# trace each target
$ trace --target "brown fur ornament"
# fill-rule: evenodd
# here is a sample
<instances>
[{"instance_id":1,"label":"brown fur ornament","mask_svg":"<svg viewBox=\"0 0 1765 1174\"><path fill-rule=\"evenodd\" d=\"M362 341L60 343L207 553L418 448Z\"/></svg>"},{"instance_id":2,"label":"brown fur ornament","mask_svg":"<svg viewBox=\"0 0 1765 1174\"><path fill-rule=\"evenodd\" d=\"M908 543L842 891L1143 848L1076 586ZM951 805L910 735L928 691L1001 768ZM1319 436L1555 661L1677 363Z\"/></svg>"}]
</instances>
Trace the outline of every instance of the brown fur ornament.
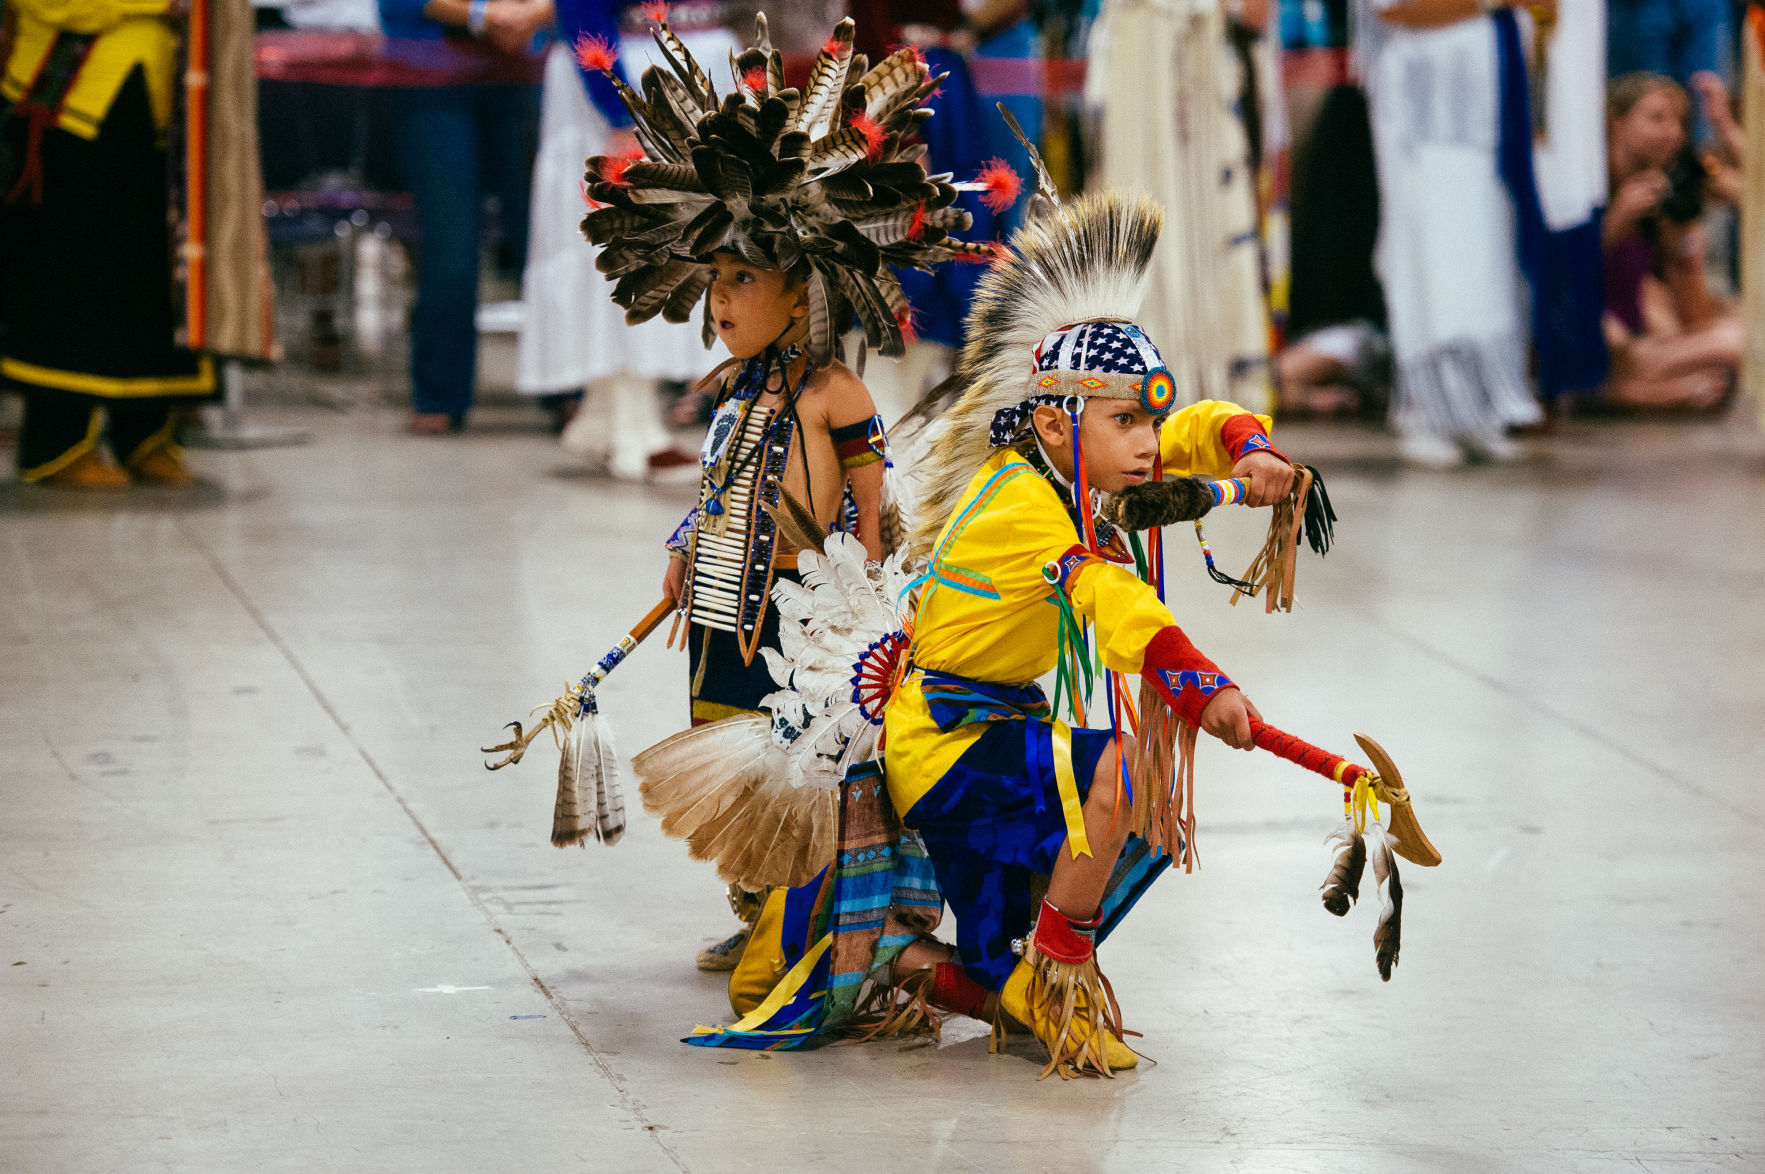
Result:
<instances>
[{"instance_id":1,"label":"brown fur ornament","mask_svg":"<svg viewBox=\"0 0 1765 1174\"><path fill-rule=\"evenodd\" d=\"M1141 531L1183 522L1193 522L1205 516L1212 509L1213 499L1204 477L1178 477L1129 486L1108 498L1101 511L1104 518L1125 530Z\"/></svg>"}]
</instances>

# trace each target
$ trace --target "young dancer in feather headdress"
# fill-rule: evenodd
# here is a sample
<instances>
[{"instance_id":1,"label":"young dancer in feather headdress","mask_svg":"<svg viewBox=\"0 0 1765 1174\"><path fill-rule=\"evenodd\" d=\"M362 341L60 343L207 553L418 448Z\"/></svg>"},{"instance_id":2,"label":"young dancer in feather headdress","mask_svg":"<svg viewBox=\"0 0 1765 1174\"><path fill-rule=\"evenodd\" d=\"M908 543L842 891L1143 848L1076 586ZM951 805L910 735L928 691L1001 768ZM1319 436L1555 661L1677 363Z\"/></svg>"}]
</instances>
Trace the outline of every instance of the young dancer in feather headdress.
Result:
<instances>
[{"instance_id":1,"label":"young dancer in feather headdress","mask_svg":"<svg viewBox=\"0 0 1765 1174\"><path fill-rule=\"evenodd\" d=\"M1175 382L1152 343L1132 321L1162 218L1155 204L1103 196L1041 211L983 278L957 377L963 392L937 424L943 433L915 477L921 512L907 545L873 574L843 537L802 556L803 584L778 589L783 655L767 657L780 690L763 701L771 716L738 717L673 737L634 758L646 808L724 874L799 886L822 871L832 879L826 900L798 910L810 942L754 1011L729 1027L697 1029L689 1043L792 1049L847 1031L891 1034L947 1012L1027 1025L1050 1052L1049 1072L1109 1071L1135 1065L1091 949L1175 856L1189 859L1193 825L1187 762L1198 728L1249 749L1259 716L1235 685L1188 642L1159 597L1158 548L1129 533L1206 512L1186 496L1212 491L1188 474L1233 475L1251 504L1291 502L1296 472L1268 441L1267 420L1213 401L1172 413ZM1035 680L1057 668L1075 720L1059 721ZM1088 622L1107 674L1090 721ZM958 919L955 949L929 937L946 900ZM1116 673L1143 676L1138 706Z\"/></svg>"},{"instance_id":2,"label":"young dancer in feather headdress","mask_svg":"<svg viewBox=\"0 0 1765 1174\"><path fill-rule=\"evenodd\" d=\"M1131 833L1187 851L1183 812L1155 801L1199 729L1248 750L1257 713L1240 689L1187 639L1153 585L1136 573L1135 549L1096 510L1104 495L1131 500L1164 472L1249 478L1252 504L1272 504L1290 491L1294 471L1266 439L1266 422L1224 402L1205 402L1172 413L1174 382L1153 342L1132 321L1163 216L1149 200L1126 203L1106 194L1063 206L1026 228L983 283L961 368L968 384L931 459L924 514L910 547L930 558L911 628L912 667L888 702L883 754L889 793L903 822L919 831L957 922L959 972L928 943L918 961L935 965L944 1003L980 1012L996 991L1002 1011L1029 1027L1050 1053L1049 1071L1105 1071L1135 1065L1092 950L1105 921L1104 894ZM1035 680L1059 666L1081 701L1089 654L1081 646L1088 621L1103 668L1142 677L1138 708L1118 680L1106 682L1108 724L1058 721ZM1045 897L1033 892L1037 875L1048 875Z\"/></svg>"},{"instance_id":3,"label":"young dancer in feather headdress","mask_svg":"<svg viewBox=\"0 0 1765 1174\"><path fill-rule=\"evenodd\" d=\"M856 315L872 348L899 355L908 305L889 266L919 267L967 253L985 254L947 236L969 224L946 177L926 176L922 149L904 141L929 112L921 107L937 83L911 49L869 67L852 49L853 24L843 20L825 45L806 89L787 88L762 15L757 46L730 60L732 89L722 96L664 20L655 33L669 67L646 70L638 93L615 73L609 44L578 45L578 60L604 70L632 115L642 158L596 156L588 161L588 195L599 205L582 223L629 321L687 321L702 298L704 340L721 339L735 359L712 376L721 380L702 459L700 500L671 538L664 590L685 616L694 726L756 711L774 685L759 651L778 646L778 616L769 606L773 583L794 578L797 553L791 534L819 541L833 528L855 533L870 560L882 558L883 429L867 390L836 356L836 336ZM703 969L733 969L747 943L745 928L699 958ZM732 886L732 905L751 922L760 902ZM781 533L779 512L795 523Z\"/></svg>"}]
</instances>

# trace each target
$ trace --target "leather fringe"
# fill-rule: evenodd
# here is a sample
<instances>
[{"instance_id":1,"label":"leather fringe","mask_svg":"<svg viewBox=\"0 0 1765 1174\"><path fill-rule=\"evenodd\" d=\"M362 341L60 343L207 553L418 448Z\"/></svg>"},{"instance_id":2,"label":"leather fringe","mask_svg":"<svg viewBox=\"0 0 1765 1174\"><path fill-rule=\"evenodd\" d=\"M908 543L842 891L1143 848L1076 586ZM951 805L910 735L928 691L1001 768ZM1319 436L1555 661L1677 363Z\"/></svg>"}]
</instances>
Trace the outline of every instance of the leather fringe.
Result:
<instances>
[{"instance_id":1,"label":"leather fringe","mask_svg":"<svg viewBox=\"0 0 1765 1174\"><path fill-rule=\"evenodd\" d=\"M936 1040L941 1036L941 1014L929 1002L936 971L928 967L913 971L897 983L876 983L854 1013L853 1040L860 1043L901 1038L927 1032Z\"/></svg>"},{"instance_id":2,"label":"leather fringe","mask_svg":"<svg viewBox=\"0 0 1765 1174\"><path fill-rule=\"evenodd\" d=\"M1309 499L1314 475L1308 467L1299 466L1290 495L1272 507L1269 531L1264 544L1242 577L1252 588L1251 592L1236 591L1229 602L1235 606L1241 596L1262 591L1266 614L1277 610L1292 612L1299 538L1304 521L1304 505Z\"/></svg>"},{"instance_id":3,"label":"leather fringe","mask_svg":"<svg viewBox=\"0 0 1765 1174\"><path fill-rule=\"evenodd\" d=\"M1139 795L1132 830L1157 850L1163 850L1187 872L1193 872L1199 859L1195 848L1194 755L1198 731L1169 708L1161 692L1142 679L1139 700L1140 721L1132 774Z\"/></svg>"},{"instance_id":4,"label":"leather fringe","mask_svg":"<svg viewBox=\"0 0 1765 1174\"><path fill-rule=\"evenodd\" d=\"M1056 1073L1064 1080L1080 1076L1113 1077L1107 1058L1104 1031L1123 1039L1120 1009L1107 978L1101 973L1094 956L1081 963L1060 962L1042 955L1031 941L1025 943L1024 960L1032 970L1027 995L1032 1022L1028 1025L1050 1057L1037 1079ZM990 1051L998 1051L1005 1035L1003 1007L995 1017Z\"/></svg>"}]
</instances>

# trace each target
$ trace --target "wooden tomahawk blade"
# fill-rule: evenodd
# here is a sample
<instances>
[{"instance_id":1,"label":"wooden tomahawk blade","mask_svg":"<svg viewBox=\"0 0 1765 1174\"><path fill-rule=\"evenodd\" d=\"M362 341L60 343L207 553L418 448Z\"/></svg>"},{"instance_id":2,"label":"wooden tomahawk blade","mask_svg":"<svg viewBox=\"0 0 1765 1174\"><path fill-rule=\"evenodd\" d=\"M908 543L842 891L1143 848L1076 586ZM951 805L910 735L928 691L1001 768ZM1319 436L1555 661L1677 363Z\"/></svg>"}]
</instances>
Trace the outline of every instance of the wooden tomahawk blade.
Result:
<instances>
[{"instance_id":1,"label":"wooden tomahawk blade","mask_svg":"<svg viewBox=\"0 0 1765 1174\"><path fill-rule=\"evenodd\" d=\"M1405 859L1424 867L1438 866L1442 861L1442 856L1421 829L1410 803L1390 803L1389 833L1394 840L1397 853ZM1357 733L1355 739L1371 762L1381 781L1391 788L1404 789L1402 777L1394 762L1378 743L1369 736Z\"/></svg>"}]
</instances>

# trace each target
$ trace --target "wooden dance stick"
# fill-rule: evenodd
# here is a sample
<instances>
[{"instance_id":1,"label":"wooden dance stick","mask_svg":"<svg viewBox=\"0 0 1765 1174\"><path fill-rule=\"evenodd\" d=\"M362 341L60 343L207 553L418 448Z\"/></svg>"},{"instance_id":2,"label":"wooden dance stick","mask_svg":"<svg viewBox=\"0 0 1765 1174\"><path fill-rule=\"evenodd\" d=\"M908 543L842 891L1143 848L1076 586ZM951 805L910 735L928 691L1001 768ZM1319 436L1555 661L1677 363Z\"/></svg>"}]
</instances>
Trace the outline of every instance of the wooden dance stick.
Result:
<instances>
[{"instance_id":1,"label":"wooden dance stick","mask_svg":"<svg viewBox=\"0 0 1765 1174\"><path fill-rule=\"evenodd\" d=\"M1390 806L1390 831L1399 855L1419 865L1431 867L1441 863L1441 855L1418 825L1398 768L1379 744L1366 735L1356 734L1356 739L1376 767L1373 771L1253 718L1250 723L1254 741L1258 747L1351 789L1363 777L1369 778L1376 797Z\"/></svg>"},{"instance_id":2,"label":"wooden dance stick","mask_svg":"<svg viewBox=\"0 0 1765 1174\"><path fill-rule=\"evenodd\" d=\"M1370 773L1366 768L1253 718L1250 723L1255 743L1258 747L1311 771L1341 784L1346 788L1352 787L1358 779Z\"/></svg>"},{"instance_id":3,"label":"wooden dance stick","mask_svg":"<svg viewBox=\"0 0 1765 1174\"><path fill-rule=\"evenodd\" d=\"M485 764L492 771L520 762L531 741L543 730L555 724L567 731L578 717L599 713L595 698L595 687L657 628L676 607L674 600L662 599L574 686L547 706L545 716L530 730L524 730L521 722L511 722L505 728L514 730L514 737L508 742L480 750L486 754L506 752L505 757Z\"/></svg>"},{"instance_id":4,"label":"wooden dance stick","mask_svg":"<svg viewBox=\"0 0 1765 1174\"><path fill-rule=\"evenodd\" d=\"M580 683L584 696L583 712L594 712L592 697L595 686L623 661L625 657L647 638L676 607L675 601L665 598L651 608L625 636L597 662L596 667L583 677Z\"/></svg>"}]
</instances>

